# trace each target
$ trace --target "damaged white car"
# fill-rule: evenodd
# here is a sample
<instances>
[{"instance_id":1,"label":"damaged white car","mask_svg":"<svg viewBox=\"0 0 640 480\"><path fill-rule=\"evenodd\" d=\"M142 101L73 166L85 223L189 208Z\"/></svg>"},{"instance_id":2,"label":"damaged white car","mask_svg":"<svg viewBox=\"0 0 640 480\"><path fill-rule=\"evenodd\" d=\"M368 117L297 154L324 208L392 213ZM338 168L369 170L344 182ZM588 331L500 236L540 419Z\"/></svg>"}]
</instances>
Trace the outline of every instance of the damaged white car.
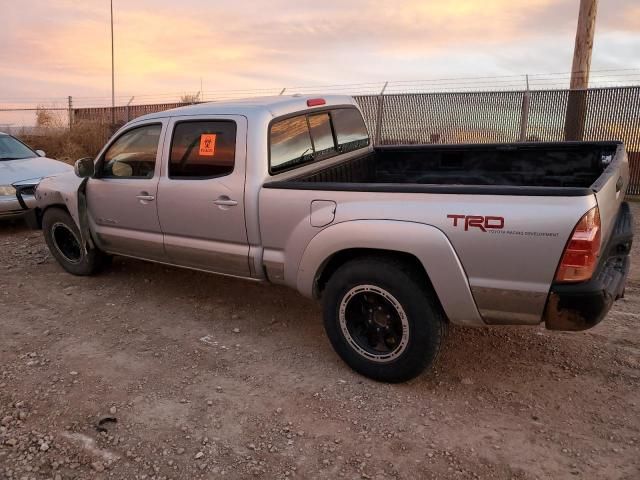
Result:
<instances>
[{"instance_id":1,"label":"damaged white car","mask_svg":"<svg viewBox=\"0 0 640 480\"><path fill-rule=\"evenodd\" d=\"M17 139L5 133L0 132L0 219L21 217L35 204L34 189L43 177L66 172L73 170L71 166L62 162L45 157L45 152L39 150L35 151Z\"/></svg>"}]
</instances>

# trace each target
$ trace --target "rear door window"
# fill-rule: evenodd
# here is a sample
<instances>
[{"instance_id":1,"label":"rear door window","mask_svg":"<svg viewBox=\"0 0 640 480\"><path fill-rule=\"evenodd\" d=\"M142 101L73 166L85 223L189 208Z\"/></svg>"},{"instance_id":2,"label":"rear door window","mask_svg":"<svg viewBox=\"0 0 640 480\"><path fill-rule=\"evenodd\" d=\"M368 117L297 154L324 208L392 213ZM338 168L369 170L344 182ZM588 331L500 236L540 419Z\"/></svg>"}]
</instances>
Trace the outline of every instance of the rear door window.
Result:
<instances>
[{"instance_id":1,"label":"rear door window","mask_svg":"<svg viewBox=\"0 0 640 480\"><path fill-rule=\"evenodd\" d=\"M235 122L227 120L220 120L216 121L188 121L177 123L174 128L169 163L169 177L183 179L204 179L227 175L233 172L235 161L236 129Z\"/></svg>"}]
</instances>

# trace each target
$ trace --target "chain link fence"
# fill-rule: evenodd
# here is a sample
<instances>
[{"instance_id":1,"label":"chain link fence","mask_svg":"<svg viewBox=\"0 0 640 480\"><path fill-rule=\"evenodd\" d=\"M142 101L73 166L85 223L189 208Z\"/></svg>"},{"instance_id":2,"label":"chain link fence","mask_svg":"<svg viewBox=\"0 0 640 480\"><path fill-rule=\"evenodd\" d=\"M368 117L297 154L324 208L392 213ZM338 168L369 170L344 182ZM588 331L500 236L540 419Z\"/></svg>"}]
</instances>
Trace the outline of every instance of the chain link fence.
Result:
<instances>
[{"instance_id":1,"label":"chain link fence","mask_svg":"<svg viewBox=\"0 0 640 480\"><path fill-rule=\"evenodd\" d=\"M631 181L627 194L640 196L640 86L626 87L596 88L583 91L555 90L441 93L398 93L378 95L356 95L355 99L361 107L368 128L376 145L405 144L433 144L515 142L522 141L563 141L567 132L567 110L573 100L579 107L579 118L584 118L584 129L578 128L580 137L585 140L622 140L628 150L631 169ZM113 108L107 107L73 109L72 122L93 121L120 124L142 115L185 105L178 103L122 106Z\"/></svg>"}]
</instances>

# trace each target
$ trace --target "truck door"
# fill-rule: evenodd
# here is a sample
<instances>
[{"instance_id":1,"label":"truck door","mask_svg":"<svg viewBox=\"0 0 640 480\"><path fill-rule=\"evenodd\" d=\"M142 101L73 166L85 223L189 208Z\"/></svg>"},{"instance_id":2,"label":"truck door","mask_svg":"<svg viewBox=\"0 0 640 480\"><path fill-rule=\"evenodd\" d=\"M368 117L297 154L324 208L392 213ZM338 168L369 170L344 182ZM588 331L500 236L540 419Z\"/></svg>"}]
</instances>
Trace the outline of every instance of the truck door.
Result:
<instances>
[{"instance_id":1,"label":"truck door","mask_svg":"<svg viewBox=\"0 0 640 480\"><path fill-rule=\"evenodd\" d=\"M107 252L159 261L167 261L163 243L163 238L158 218L156 197L160 172L160 159L162 148L162 141L168 123L166 119L160 119L147 123L135 125L118 135L108 146L97 161L95 177L89 179L86 188L87 202L90 224L99 246Z\"/></svg>"},{"instance_id":2,"label":"truck door","mask_svg":"<svg viewBox=\"0 0 640 480\"><path fill-rule=\"evenodd\" d=\"M244 212L245 166L247 122L244 116L204 116L200 115L174 118L169 123L170 141L166 141L163 168L158 189L158 213L164 237L165 249L171 263L183 266L219 273L250 277L249 251Z\"/></svg>"}]
</instances>

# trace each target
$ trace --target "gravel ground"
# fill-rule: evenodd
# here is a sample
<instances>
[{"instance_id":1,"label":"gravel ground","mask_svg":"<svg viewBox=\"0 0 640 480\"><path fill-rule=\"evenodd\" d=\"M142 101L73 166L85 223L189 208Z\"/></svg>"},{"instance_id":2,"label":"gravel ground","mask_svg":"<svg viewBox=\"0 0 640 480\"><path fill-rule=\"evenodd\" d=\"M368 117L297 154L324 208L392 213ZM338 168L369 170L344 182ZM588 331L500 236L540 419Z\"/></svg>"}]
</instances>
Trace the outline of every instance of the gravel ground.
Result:
<instances>
[{"instance_id":1,"label":"gravel ground","mask_svg":"<svg viewBox=\"0 0 640 480\"><path fill-rule=\"evenodd\" d=\"M289 290L119 258L107 272L91 279L66 275L50 256L40 234L15 224L0 226L0 479L215 479L219 478L496 479L639 479L640 475L640 260L637 243L627 293L600 326L582 333L557 333L538 328L451 329L445 351L434 369L408 384L379 384L352 373L334 354L323 332L319 306ZM640 218L640 204L633 204L636 219Z\"/></svg>"}]
</instances>

